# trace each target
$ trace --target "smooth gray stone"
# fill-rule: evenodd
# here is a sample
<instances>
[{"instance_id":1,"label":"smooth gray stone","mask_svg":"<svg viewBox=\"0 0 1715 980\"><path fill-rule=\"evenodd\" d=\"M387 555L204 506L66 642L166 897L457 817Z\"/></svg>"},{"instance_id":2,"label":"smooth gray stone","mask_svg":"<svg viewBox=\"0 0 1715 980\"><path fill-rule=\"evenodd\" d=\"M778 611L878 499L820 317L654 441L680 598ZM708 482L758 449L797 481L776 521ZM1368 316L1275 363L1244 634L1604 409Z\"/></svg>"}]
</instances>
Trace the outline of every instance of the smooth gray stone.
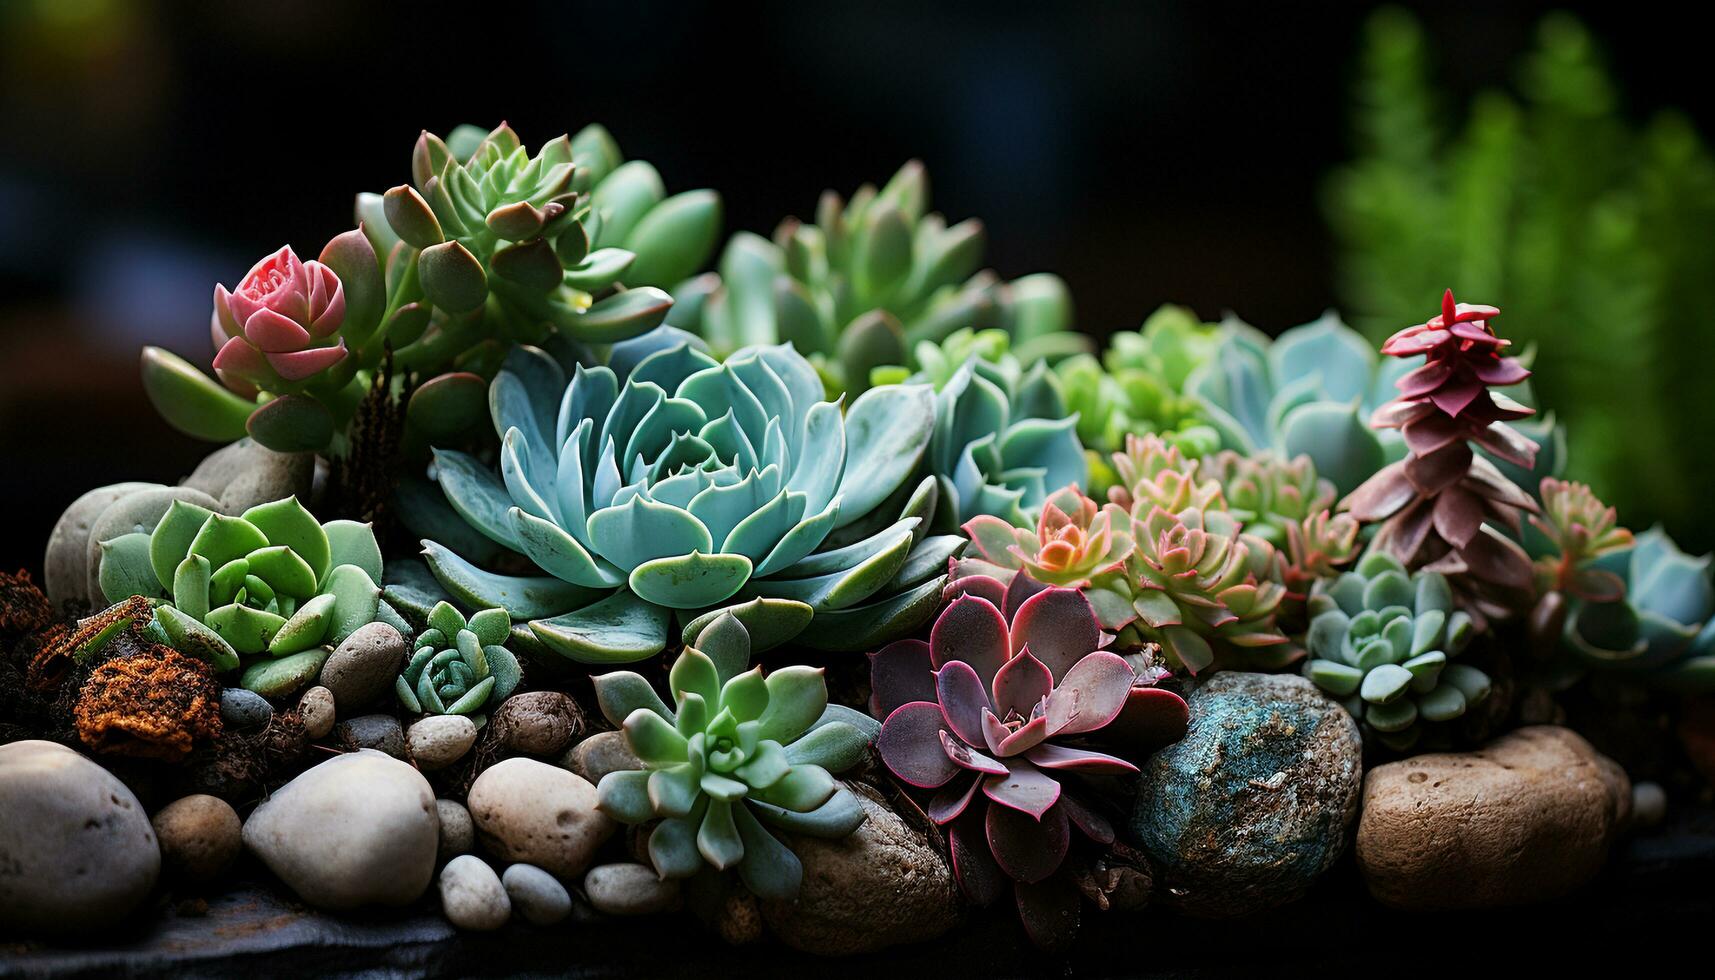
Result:
<instances>
[{"instance_id":1,"label":"smooth gray stone","mask_svg":"<svg viewBox=\"0 0 1715 980\"><path fill-rule=\"evenodd\" d=\"M162 488L160 484L140 482L124 482L88 491L66 508L52 530L44 557L44 591L55 608L63 611L70 602L89 602L90 562L89 537L94 524L105 510L121 498L139 490Z\"/></svg>"},{"instance_id":2,"label":"smooth gray stone","mask_svg":"<svg viewBox=\"0 0 1715 980\"><path fill-rule=\"evenodd\" d=\"M205 493L188 487L154 487L127 494L104 510L98 519L92 524L87 544L87 594L95 607L105 606L99 583L101 543L131 532L151 533L176 499L215 511L222 511L219 502Z\"/></svg>"}]
</instances>

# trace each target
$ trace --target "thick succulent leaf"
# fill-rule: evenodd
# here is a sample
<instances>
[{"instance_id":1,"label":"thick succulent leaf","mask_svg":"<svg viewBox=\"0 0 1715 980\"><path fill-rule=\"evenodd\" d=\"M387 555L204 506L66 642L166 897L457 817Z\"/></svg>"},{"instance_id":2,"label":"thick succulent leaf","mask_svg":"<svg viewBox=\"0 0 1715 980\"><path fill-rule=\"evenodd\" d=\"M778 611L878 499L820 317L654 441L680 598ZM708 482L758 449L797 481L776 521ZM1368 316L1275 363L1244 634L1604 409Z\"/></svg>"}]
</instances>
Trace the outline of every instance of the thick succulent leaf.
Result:
<instances>
[{"instance_id":1,"label":"thick succulent leaf","mask_svg":"<svg viewBox=\"0 0 1715 980\"><path fill-rule=\"evenodd\" d=\"M681 634L682 643L695 644L697 637L722 616L730 614L744 627L749 637L748 655L765 651L798 636L811 621L815 612L808 606L793 600L759 597L745 602L705 612L686 623Z\"/></svg>"},{"instance_id":2,"label":"thick succulent leaf","mask_svg":"<svg viewBox=\"0 0 1715 980\"><path fill-rule=\"evenodd\" d=\"M597 786L597 808L609 817L621 823L633 825L643 823L657 816L647 790L651 772L640 770L621 770L604 774Z\"/></svg>"},{"instance_id":3,"label":"thick succulent leaf","mask_svg":"<svg viewBox=\"0 0 1715 980\"><path fill-rule=\"evenodd\" d=\"M856 399L845 416L846 460L839 491L842 504L839 525L844 526L869 513L896 490L915 471L926 449L935 424L934 391L928 384L873 388Z\"/></svg>"},{"instance_id":4,"label":"thick succulent leaf","mask_svg":"<svg viewBox=\"0 0 1715 980\"><path fill-rule=\"evenodd\" d=\"M915 634L925 625L940 607L946 576L942 575L905 592L863 605L816 613L818 628L800 636L799 644L814 649L835 652L861 652Z\"/></svg>"},{"instance_id":5,"label":"thick succulent leaf","mask_svg":"<svg viewBox=\"0 0 1715 980\"><path fill-rule=\"evenodd\" d=\"M349 520L334 520L321 525L329 544L329 569L348 564L360 568L374 581L380 583L383 579L383 561L378 542L369 523ZM275 540L271 533L270 540Z\"/></svg>"},{"instance_id":6,"label":"thick succulent leaf","mask_svg":"<svg viewBox=\"0 0 1715 980\"><path fill-rule=\"evenodd\" d=\"M830 773L816 765L802 765L791 769L786 775L765 789L759 789L753 794L755 799L780 807L802 813L813 811L826 803L835 793L837 786Z\"/></svg>"},{"instance_id":7,"label":"thick succulent leaf","mask_svg":"<svg viewBox=\"0 0 1715 980\"><path fill-rule=\"evenodd\" d=\"M996 672L992 685L994 710L1002 714L1015 711L1020 717L1028 717L1035 706L1050 694L1054 687L1054 679L1047 666L1034 656L1027 644Z\"/></svg>"},{"instance_id":8,"label":"thick succulent leaf","mask_svg":"<svg viewBox=\"0 0 1715 980\"><path fill-rule=\"evenodd\" d=\"M251 655L263 653L274 634L287 622L284 618L272 613L236 604L228 604L211 610L203 621L241 655Z\"/></svg>"},{"instance_id":9,"label":"thick succulent leaf","mask_svg":"<svg viewBox=\"0 0 1715 980\"><path fill-rule=\"evenodd\" d=\"M758 822L749 807L760 806L753 802L748 805L733 805L732 817L745 853L738 867L739 878L749 890L759 898L771 901L790 901L796 898L801 886L802 866L796 855ZM822 836L844 836L834 834Z\"/></svg>"},{"instance_id":10,"label":"thick succulent leaf","mask_svg":"<svg viewBox=\"0 0 1715 980\"><path fill-rule=\"evenodd\" d=\"M997 670L1010 657L1011 649L1007 622L996 607L985 599L967 594L954 599L940 615L931 631L932 662L938 669L953 661L963 661L972 667L985 686L991 682Z\"/></svg>"},{"instance_id":11,"label":"thick succulent leaf","mask_svg":"<svg viewBox=\"0 0 1715 980\"><path fill-rule=\"evenodd\" d=\"M328 638L338 598L330 594L321 594L300 605L270 640L268 651L271 655L282 656L300 652L321 644Z\"/></svg>"},{"instance_id":12,"label":"thick succulent leaf","mask_svg":"<svg viewBox=\"0 0 1715 980\"><path fill-rule=\"evenodd\" d=\"M638 256L625 278L628 284L672 287L703 267L714 250L720 230L722 209L719 196L712 190L694 190L680 193L661 201L639 218L623 239L624 247ZM606 226L603 234L618 234L611 226Z\"/></svg>"},{"instance_id":13,"label":"thick succulent leaf","mask_svg":"<svg viewBox=\"0 0 1715 980\"><path fill-rule=\"evenodd\" d=\"M623 726L627 742L635 754L650 768L661 768L688 760L686 740L666 718L647 708L637 708L625 720Z\"/></svg>"},{"instance_id":14,"label":"thick succulent leaf","mask_svg":"<svg viewBox=\"0 0 1715 980\"><path fill-rule=\"evenodd\" d=\"M967 662L954 660L942 664L935 674L936 698L948 728L970 745L984 745L984 714L993 711L987 684Z\"/></svg>"},{"instance_id":15,"label":"thick succulent leaf","mask_svg":"<svg viewBox=\"0 0 1715 980\"><path fill-rule=\"evenodd\" d=\"M993 856L1009 877L1026 883L1042 881L1058 870L1064 860L1070 845L1070 826L1062 809L1050 806L1038 816L1005 805L987 807L985 828Z\"/></svg>"},{"instance_id":16,"label":"thick succulent leaf","mask_svg":"<svg viewBox=\"0 0 1715 980\"><path fill-rule=\"evenodd\" d=\"M867 815L851 791L840 786L821 806L806 812L800 812L755 800L749 801L749 806L758 817L770 825L792 833L828 839L840 839L855 831L865 820Z\"/></svg>"},{"instance_id":17,"label":"thick succulent leaf","mask_svg":"<svg viewBox=\"0 0 1715 980\"><path fill-rule=\"evenodd\" d=\"M439 544L425 540L423 554L427 564L443 587L463 604L471 608L502 608L516 621L534 620L548 617L587 605L603 595L603 591L585 588L551 577L518 577L495 574L478 568Z\"/></svg>"},{"instance_id":18,"label":"thick succulent leaf","mask_svg":"<svg viewBox=\"0 0 1715 980\"><path fill-rule=\"evenodd\" d=\"M700 806L687 816L665 820L650 834L648 847L649 859L662 879L683 879L696 874L704 865L697 843L698 833L706 812L707 801L701 801Z\"/></svg>"},{"instance_id":19,"label":"thick succulent leaf","mask_svg":"<svg viewBox=\"0 0 1715 980\"><path fill-rule=\"evenodd\" d=\"M234 394L181 358L162 348L145 345L141 357L143 387L152 405L175 428L195 438L225 443L245 437L247 420L256 407L255 402Z\"/></svg>"},{"instance_id":20,"label":"thick succulent leaf","mask_svg":"<svg viewBox=\"0 0 1715 980\"><path fill-rule=\"evenodd\" d=\"M660 698L646 679L632 671L614 671L594 676L592 681L598 704L605 718L616 727L621 726L631 714L640 709L648 709L670 721L674 719L674 713Z\"/></svg>"},{"instance_id":21,"label":"thick succulent leaf","mask_svg":"<svg viewBox=\"0 0 1715 980\"><path fill-rule=\"evenodd\" d=\"M240 662L238 653L229 643L213 630L171 606L161 606L156 609L156 619L167 635L173 648L211 664L218 673L238 668Z\"/></svg>"},{"instance_id":22,"label":"thick succulent leaf","mask_svg":"<svg viewBox=\"0 0 1715 980\"><path fill-rule=\"evenodd\" d=\"M448 502L456 512L472 526L494 541L514 550L520 550L507 514L515 505L503 482L491 469L467 454L448 450L436 450L435 455L436 476Z\"/></svg>"},{"instance_id":23,"label":"thick succulent leaf","mask_svg":"<svg viewBox=\"0 0 1715 980\"><path fill-rule=\"evenodd\" d=\"M1048 667L1056 681L1063 679L1072 667L1101 645L1101 631L1089 602L1077 589L1049 588L1026 599L1013 614L1010 636L1010 653L1015 654L1027 645L1035 657Z\"/></svg>"},{"instance_id":24,"label":"thick succulent leaf","mask_svg":"<svg viewBox=\"0 0 1715 980\"><path fill-rule=\"evenodd\" d=\"M669 689L677 701L682 701L687 693L696 694L711 711L718 711L722 682L714 661L696 649L688 648L676 658L669 672Z\"/></svg>"},{"instance_id":25,"label":"thick succulent leaf","mask_svg":"<svg viewBox=\"0 0 1715 980\"><path fill-rule=\"evenodd\" d=\"M1042 769L1053 770L1066 770L1114 773L1137 772L1139 768L1127 760L1105 753L1050 744L1040 744L1026 753L1026 758L1034 765Z\"/></svg>"},{"instance_id":26,"label":"thick succulent leaf","mask_svg":"<svg viewBox=\"0 0 1715 980\"><path fill-rule=\"evenodd\" d=\"M513 506L507 513L515 545L542 569L557 578L579 586L595 589L609 589L617 587L626 581L625 576L605 560L591 555L578 540L555 523Z\"/></svg>"},{"instance_id":27,"label":"thick succulent leaf","mask_svg":"<svg viewBox=\"0 0 1715 980\"><path fill-rule=\"evenodd\" d=\"M870 742L870 735L845 721L836 721L815 728L785 747L785 758L792 765L817 765L833 773L843 772L855 766L863 760Z\"/></svg>"},{"instance_id":28,"label":"thick succulent leaf","mask_svg":"<svg viewBox=\"0 0 1715 980\"><path fill-rule=\"evenodd\" d=\"M555 322L572 338L588 343L614 343L640 336L663 323L672 305L671 296L655 287L640 287L612 295L579 312L566 311L568 315L555 316Z\"/></svg>"},{"instance_id":29,"label":"thick succulent leaf","mask_svg":"<svg viewBox=\"0 0 1715 980\"><path fill-rule=\"evenodd\" d=\"M625 589L608 597L570 613L550 619L532 620L529 625L533 633L554 653L582 663L625 663L645 659L664 650L669 639L670 611L642 600Z\"/></svg>"},{"instance_id":30,"label":"thick succulent leaf","mask_svg":"<svg viewBox=\"0 0 1715 980\"><path fill-rule=\"evenodd\" d=\"M133 595L140 595L152 598L166 598L167 592L158 579L151 558L150 535L140 532L131 532L100 544L100 559L98 579L102 593L110 603L119 602Z\"/></svg>"},{"instance_id":31,"label":"thick succulent leaf","mask_svg":"<svg viewBox=\"0 0 1715 980\"><path fill-rule=\"evenodd\" d=\"M182 500L173 500L149 536L149 559L160 586L165 589L173 590L176 575L180 565L189 552L191 545L212 513L207 509Z\"/></svg>"},{"instance_id":32,"label":"thick succulent leaf","mask_svg":"<svg viewBox=\"0 0 1715 980\"><path fill-rule=\"evenodd\" d=\"M334 595L336 602L330 613L326 642L337 644L359 628L375 620L380 600L380 588L365 571L353 565L342 565L333 569L329 574L323 588L324 593Z\"/></svg>"},{"instance_id":33,"label":"thick succulent leaf","mask_svg":"<svg viewBox=\"0 0 1715 980\"><path fill-rule=\"evenodd\" d=\"M202 526L190 546L190 552L204 556L217 569L252 552L268 546L269 542L260 530L242 518L213 513Z\"/></svg>"},{"instance_id":34,"label":"thick succulent leaf","mask_svg":"<svg viewBox=\"0 0 1715 980\"><path fill-rule=\"evenodd\" d=\"M1022 759L1009 760L1009 775L987 777L983 782L983 791L993 802L1027 815L1035 821L1041 821L1059 798L1061 787L1058 781Z\"/></svg>"},{"instance_id":35,"label":"thick succulent leaf","mask_svg":"<svg viewBox=\"0 0 1715 980\"><path fill-rule=\"evenodd\" d=\"M936 681L931 663L929 643L918 639L905 639L893 642L870 654L871 695L870 710L877 718L884 718L902 705L915 701L937 702Z\"/></svg>"},{"instance_id":36,"label":"thick succulent leaf","mask_svg":"<svg viewBox=\"0 0 1715 980\"><path fill-rule=\"evenodd\" d=\"M734 804L730 802L716 799L711 800L697 835L697 846L704 859L717 869L724 871L737 865L744 858L744 844L737 831L733 815Z\"/></svg>"},{"instance_id":37,"label":"thick succulent leaf","mask_svg":"<svg viewBox=\"0 0 1715 980\"><path fill-rule=\"evenodd\" d=\"M758 737L774 740L784 745L791 744L822 716L828 702L822 668L794 665L780 668L769 674L765 681L769 698L767 708L758 720Z\"/></svg>"},{"instance_id":38,"label":"thick succulent leaf","mask_svg":"<svg viewBox=\"0 0 1715 980\"><path fill-rule=\"evenodd\" d=\"M975 906L986 906L992 904L1005 893L1011 883L996 861L988 842L984 813L969 811L948 830L948 844L955 877L965 895ZM994 808L985 806L983 811Z\"/></svg>"},{"instance_id":39,"label":"thick succulent leaf","mask_svg":"<svg viewBox=\"0 0 1715 980\"><path fill-rule=\"evenodd\" d=\"M899 707L886 718L876 740L876 747L886 765L893 774L908 784L922 788L936 788L945 784L961 771L946 754L939 741L939 733L946 729L946 722L939 705L931 702L912 702Z\"/></svg>"},{"instance_id":40,"label":"thick succulent leaf","mask_svg":"<svg viewBox=\"0 0 1715 980\"><path fill-rule=\"evenodd\" d=\"M751 561L742 554L704 554L693 553L653 559L635 566L629 577L630 590L647 601L673 609L698 609L723 602L739 591L749 579L752 567Z\"/></svg>"}]
</instances>

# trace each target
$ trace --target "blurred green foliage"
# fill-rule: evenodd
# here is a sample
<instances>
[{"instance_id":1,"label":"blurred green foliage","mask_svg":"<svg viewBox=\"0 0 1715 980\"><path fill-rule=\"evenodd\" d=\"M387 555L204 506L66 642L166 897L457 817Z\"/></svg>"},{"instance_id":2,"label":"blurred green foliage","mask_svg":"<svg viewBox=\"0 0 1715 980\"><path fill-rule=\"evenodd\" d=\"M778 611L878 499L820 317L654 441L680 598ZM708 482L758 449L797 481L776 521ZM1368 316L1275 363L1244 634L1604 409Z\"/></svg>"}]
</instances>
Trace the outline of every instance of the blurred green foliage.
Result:
<instances>
[{"instance_id":1,"label":"blurred green foliage","mask_svg":"<svg viewBox=\"0 0 1715 980\"><path fill-rule=\"evenodd\" d=\"M1433 46L1417 22L1401 10L1383 9L1367 25L1356 90L1356 159L1331 177L1325 204L1338 241L1340 286L1350 322L1375 340L1425 318L1443 289L1453 286L1462 300L1499 305L1504 334L1538 348L1534 381L1541 405L1556 411L1569 430L1571 474L1596 486L1632 527L1663 521L1699 551L1715 543L1715 509L1703 506L1715 490L1715 432L1704 409L1715 355L1715 164L1692 124L1678 112L1662 111L1641 125L1628 118L1591 32L1568 14L1548 15L1516 69L1511 90L1483 92L1464 107L1452 106L1442 78L1459 71L1460 54L1451 42Z\"/></svg>"}]
</instances>

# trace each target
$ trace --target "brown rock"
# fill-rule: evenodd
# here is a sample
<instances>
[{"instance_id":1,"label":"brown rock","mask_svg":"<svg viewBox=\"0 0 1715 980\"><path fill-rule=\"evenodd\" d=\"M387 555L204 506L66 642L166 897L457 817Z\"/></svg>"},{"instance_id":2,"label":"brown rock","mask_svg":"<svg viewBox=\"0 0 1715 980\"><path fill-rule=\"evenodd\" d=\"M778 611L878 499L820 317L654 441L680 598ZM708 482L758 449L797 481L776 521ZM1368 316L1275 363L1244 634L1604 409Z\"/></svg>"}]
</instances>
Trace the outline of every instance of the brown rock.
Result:
<instances>
[{"instance_id":1,"label":"brown rock","mask_svg":"<svg viewBox=\"0 0 1715 980\"><path fill-rule=\"evenodd\" d=\"M1543 901L1562 896L1588 881L1603 866L1610 842L1629 817L1631 794L1626 774L1571 730L1550 725L1519 729L1474 752L1431 754L1377 767L1366 776L1356 847L1357 860L1372 894L1382 902L1401 908L1482 908Z\"/></svg>"},{"instance_id":2,"label":"brown rock","mask_svg":"<svg viewBox=\"0 0 1715 980\"><path fill-rule=\"evenodd\" d=\"M583 714L571 697L557 691L534 691L515 695L507 699L493 716L494 736L504 748L515 753L538 756L554 755L563 752L583 729Z\"/></svg>"},{"instance_id":3,"label":"brown rock","mask_svg":"<svg viewBox=\"0 0 1715 980\"><path fill-rule=\"evenodd\" d=\"M581 776L593 784L598 784L603 776L612 771L642 769L643 765L629 746L622 732L608 731L594 734L584 739L571 748L560 760L561 766Z\"/></svg>"},{"instance_id":4,"label":"brown rock","mask_svg":"<svg viewBox=\"0 0 1715 980\"><path fill-rule=\"evenodd\" d=\"M511 758L486 768L472 785L466 802L483 849L501 860L535 865L565 880L582 875L598 847L610 837L616 825L596 808L596 789L588 781L564 769L531 759Z\"/></svg>"},{"instance_id":5,"label":"brown rock","mask_svg":"<svg viewBox=\"0 0 1715 980\"><path fill-rule=\"evenodd\" d=\"M803 865L802 885L796 902L762 902L762 914L772 932L789 947L824 955L845 955L875 951L897 944L919 942L939 937L957 923L959 912L957 891L947 863L926 837L884 804L880 796L861 784L848 784L868 817L848 838L833 841L799 836L789 842Z\"/></svg>"},{"instance_id":6,"label":"brown rock","mask_svg":"<svg viewBox=\"0 0 1715 980\"><path fill-rule=\"evenodd\" d=\"M241 849L241 822L231 805L216 797L199 794L179 799L163 808L153 817L152 822L160 845L164 870L190 881L205 882L218 878L231 864Z\"/></svg>"}]
</instances>

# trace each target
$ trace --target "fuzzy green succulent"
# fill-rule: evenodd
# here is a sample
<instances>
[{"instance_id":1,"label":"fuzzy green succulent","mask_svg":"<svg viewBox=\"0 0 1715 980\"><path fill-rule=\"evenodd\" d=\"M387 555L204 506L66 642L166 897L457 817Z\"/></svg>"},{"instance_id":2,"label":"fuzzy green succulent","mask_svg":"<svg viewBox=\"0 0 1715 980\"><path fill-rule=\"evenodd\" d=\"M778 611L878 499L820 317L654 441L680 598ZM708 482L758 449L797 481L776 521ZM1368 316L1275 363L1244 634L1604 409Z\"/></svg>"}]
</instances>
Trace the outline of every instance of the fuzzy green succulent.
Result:
<instances>
[{"instance_id":1,"label":"fuzzy green succulent","mask_svg":"<svg viewBox=\"0 0 1715 980\"><path fill-rule=\"evenodd\" d=\"M624 662L654 655L667 647L671 617L692 621L729 606L741 607L760 648L797 636L815 615L839 622L838 643L862 643L912 628L933 611L933 591L957 540L927 538L925 521L935 497L914 494L902 509L889 501L905 491L931 437L933 393L925 386L888 386L865 393L844 413L823 395L814 368L788 345L741 350L721 364L669 331L620 347L607 366L576 367L568 384L556 361L531 348L517 348L489 391L496 431L502 438L499 476L469 454L442 450L434 465L441 488L456 514L492 542L528 557L545 575L521 578L489 574L436 541L425 542L430 565L452 595L471 607L504 607L555 653L585 662Z\"/></svg>"},{"instance_id":2,"label":"fuzzy green succulent","mask_svg":"<svg viewBox=\"0 0 1715 980\"><path fill-rule=\"evenodd\" d=\"M1404 565L1386 552L1372 551L1361 558L1353 570L1317 584L1310 599L1311 624L1304 642L1309 655L1302 672L1316 685L1342 701L1347 710L1384 744L1399 751L1410 748L1422 736L1425 725L1454 721L1488 697L1491 686L1488 676L1473 666L1450 662L1466 648L1474 633L1471 616L1456 608L1447 578L1435 571L1408 574Z\"/></svg>"},{"instance_id":3,"label":"fuzzy green succulent","mask_svg":"<svg viewBox=\"0 0 1715 980\"><path fill-rule=\"evenodd\" d=\"M677 658L667 678L674 703L669 707L642 676L624 670L595 677L595 692L603 714L619 729L644 768L607 773L598 783L598 809L619 822L634 825L659 820L648 836L647 852L656 871L664 879L688 878L707 869L736 870L744 885L760 898L791 901L799 891L803 866L778 833L838 839L852 833L866 816L850 791L838 785L832 776L861 762L877 726L860 713L829 703L821 668L788 665L765 676L760 667L749 667L751 651L748 633L736 618L725 614L712 621Z\"/></svg>"},{"instance_id":4,"label":"fuzzy green succulent","mask_svg":"<svg viewBox=\"0 0 1715 980\"><path fill-rule=\"evenodd\" d=\"M673 324L703 335L718 352L787 341L809 356L821 371L831 393L859 393L869 386L872 369L889 365L920 366L912 361L914 349L923 341L938 343L960 328L998 328L1010 335L1015 353L1026 363L1083 349L1084 339L1069 332L1072 315L1069 293L1059 277L1041 273L1005 283L990 272L980 272L985 232L974 218L948 227L942 216L928 211L928 180L922 164L912 160L880 190L866 184L847 202L830 190L821 196L814 224L789 217L777 227L772 241L744 231L731 238L719 262L719 272L687 282L674 292L680 303Z\"/></svg>"},{"instance_id":5,"label":"fuzzy green succulent","mask_svg":"<svg viewBox=\"0 0 1715 980\"><path fill-rule=\"evenodd\" d=\"M381 554L370 526L352 521L319 522L293 497L254 506L237 517L219 514L183 501L175 501L151 532L135 531L101 543L100 586L109 603L139 594L159 602L155 618L174 647L207 660L219 670L236 668L242 657L284 657L335 643L376 618L380 605Z\"/></svg>"},{"instance_id":6,"label":"fuzzy green succulent","mask_svg":"<svg viewBox=\"0 0 1715 980\"><path fill-rule=\"evenodd\" d=\"M495 608L481 610L467 618L453 605L443 601L431 608L426 628L415 637L411 658L394 686L400 703L410 713L468 715L480 726L485 719L484 708L504 702L521 681L521 670L516 658L505 646L510 636L511 620L504 610Z\"/></svg>"}]
</instances>

